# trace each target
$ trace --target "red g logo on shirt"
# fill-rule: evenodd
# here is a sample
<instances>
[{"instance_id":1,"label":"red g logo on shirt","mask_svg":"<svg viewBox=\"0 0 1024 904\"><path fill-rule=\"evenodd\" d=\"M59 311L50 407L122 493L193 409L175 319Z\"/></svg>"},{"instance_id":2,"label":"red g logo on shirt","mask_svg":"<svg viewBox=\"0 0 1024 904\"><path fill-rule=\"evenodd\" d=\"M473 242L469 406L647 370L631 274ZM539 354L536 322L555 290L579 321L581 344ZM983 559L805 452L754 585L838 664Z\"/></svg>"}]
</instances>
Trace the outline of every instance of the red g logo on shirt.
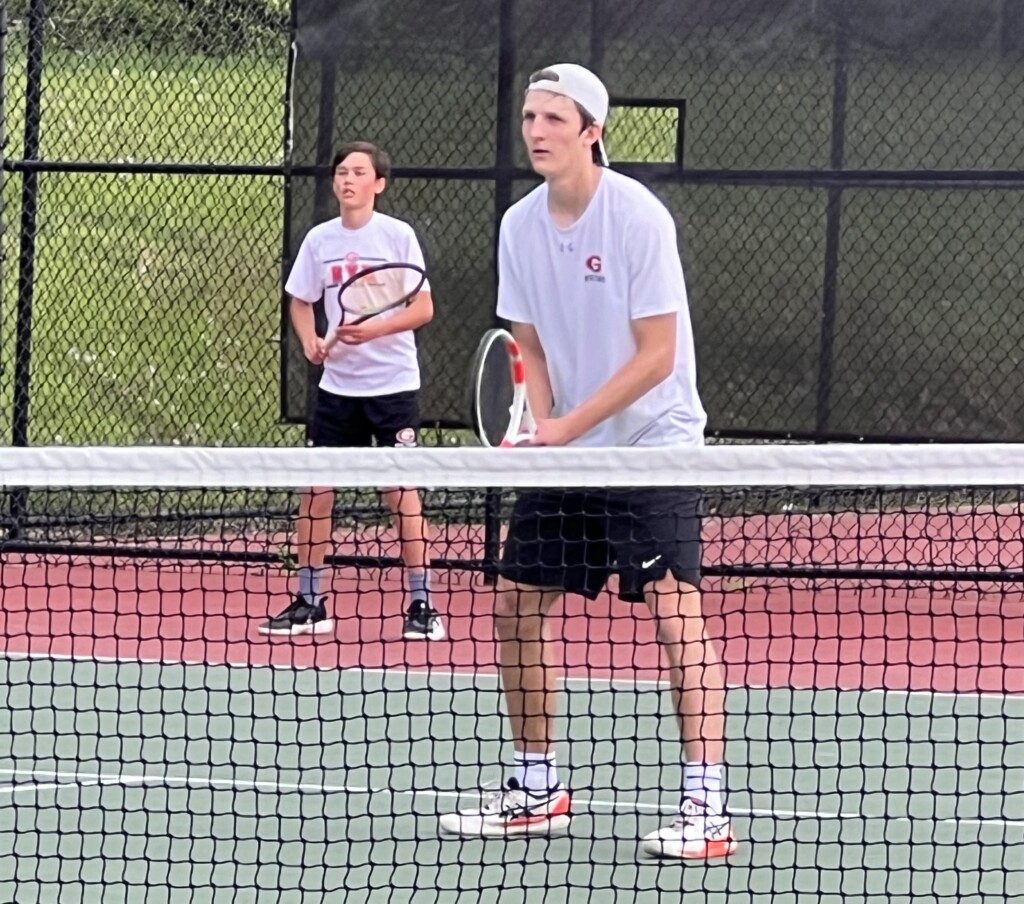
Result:
<instances>
[{"instance_id":1,"label":"red g logo on shirt","mask_svg":"<svg viewBox=\"0 0 1024 904\"><path fill-rule=\"evenodd\" d=\"M592 255L586 259L585 266L594 273L600 273L602 268L602 262L600 256L596 255Z\"/></svg>"}]
</instances>

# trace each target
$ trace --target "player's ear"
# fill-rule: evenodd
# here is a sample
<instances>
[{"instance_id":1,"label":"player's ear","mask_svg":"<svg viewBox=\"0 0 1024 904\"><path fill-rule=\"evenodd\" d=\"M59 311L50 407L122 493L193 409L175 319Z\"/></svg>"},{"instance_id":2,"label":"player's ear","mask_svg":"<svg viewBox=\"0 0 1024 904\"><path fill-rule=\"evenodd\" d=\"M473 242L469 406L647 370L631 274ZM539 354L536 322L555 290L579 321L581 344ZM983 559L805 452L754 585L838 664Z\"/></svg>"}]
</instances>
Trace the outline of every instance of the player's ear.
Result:
<instances>
[{"instance_id":1,"label":"player's ear","mask_svg":"<svg viewBox=\"0 0 1024 904\"><path fill-rule=\"evenodd\" d=\"M375 181L375 185L374 190L376 195L379 195L383 193L387 186L387 181L385 177L379 176Z\"/></svg>"},{"instance_id":2,"label":"player's ear","mask_svg":"<svg viewBox=\"0 0 1024 904\"><path fill-rule=\"evenodd\" d=\"M598 143L601 139L603 135L603 126L593 123L585 129L583 133L591 143L592 151L596 158L598 155Z\"/></svg>"}]
</instances>

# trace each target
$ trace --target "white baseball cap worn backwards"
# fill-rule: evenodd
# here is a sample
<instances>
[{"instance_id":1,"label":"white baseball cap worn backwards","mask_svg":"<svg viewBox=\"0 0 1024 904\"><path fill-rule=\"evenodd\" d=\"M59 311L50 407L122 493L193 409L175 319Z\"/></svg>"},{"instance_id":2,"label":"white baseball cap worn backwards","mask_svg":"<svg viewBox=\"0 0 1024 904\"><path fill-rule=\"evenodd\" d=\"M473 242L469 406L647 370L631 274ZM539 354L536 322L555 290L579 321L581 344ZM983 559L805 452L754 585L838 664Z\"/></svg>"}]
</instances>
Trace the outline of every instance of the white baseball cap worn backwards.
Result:
<instances>
[{"instance_id":1,"label":"white baseball cap worn backwards","mask_svg":"<svg viewBox=\"0 0 1024 904\"><path fill-rule=\"evenodd\" d=\"M532 75L526 90L542 90L566 96L577 103L593 118L596 124L605 126L609 109L609 93L597 75L580 65L571 63L560 63L540 70ZM599 139L597 144L601 161L604 166L608 166L609 162L604 146L603 139Z\"/></svg>"}]
</instances>

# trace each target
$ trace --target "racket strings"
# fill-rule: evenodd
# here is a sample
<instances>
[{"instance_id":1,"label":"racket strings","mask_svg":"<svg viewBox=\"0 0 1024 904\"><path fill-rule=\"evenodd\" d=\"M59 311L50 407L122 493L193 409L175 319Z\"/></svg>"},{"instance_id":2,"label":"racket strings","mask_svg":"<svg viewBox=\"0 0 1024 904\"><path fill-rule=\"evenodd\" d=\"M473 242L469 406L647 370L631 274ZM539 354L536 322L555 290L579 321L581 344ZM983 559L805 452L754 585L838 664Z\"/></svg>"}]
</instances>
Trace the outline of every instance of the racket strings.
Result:
<instances>
[{"instance_id":1,"label":"racket strings","mask_svg":"<svg viewBox=\"0 0 1024 904\"><path fill-rule=\"evenodd\" d=\"M415 271L398 268L384 270L369 270L355 277L341 293L340 304L347 311L353 314L362 315L382 312L400 303L416 290L419 281Z\"/></svg>"},{"instance_id":2,"label":"racket strings","mask_svg":"<svg viewBox=\"0 0 1024 904\"><path fill-rule=\"evenodd\" d=\"M426 273L416 265L404 263L398 264L388 263L365 268L344 283L338 293L338 303L344 315L363 318L379 314L408 302L419 292L425 282Z\"/></svg>"}]
</instances>

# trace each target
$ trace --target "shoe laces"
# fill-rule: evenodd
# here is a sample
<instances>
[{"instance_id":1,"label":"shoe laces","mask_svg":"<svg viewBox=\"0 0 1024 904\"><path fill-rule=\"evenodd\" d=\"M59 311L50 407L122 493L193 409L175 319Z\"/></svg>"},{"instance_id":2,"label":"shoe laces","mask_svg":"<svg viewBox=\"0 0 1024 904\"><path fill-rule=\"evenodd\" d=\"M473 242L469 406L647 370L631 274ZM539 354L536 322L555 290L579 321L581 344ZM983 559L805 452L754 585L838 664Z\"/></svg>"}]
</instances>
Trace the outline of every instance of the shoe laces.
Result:
<instances>
[{"instance_id":1,"label":"shoe laces","mask_svg":"<svg viewBox=\"0 0 1024 904\"><path fill-rule=\"evenodd\" d=\"M524 808L528 802L527 792L521 788L516 779L510 778L503 786L496 783L490 783L482 789L484 793L481 808L484 812L493 813L500 813L508 810Z\"/></svg>"},{"instance_id":2,"label":"shoe laces","mask_svg":"<svg viewBox=\"0 0 1024 904\"><path fill-rule=\"evenodd\" d=\"M693 798L687 798L683 801L682 806L673 823L673 828L681 828L686 825L693 825L699 820L712 815L707 806L704 802Z\"/></svg>"}]
</instances>

